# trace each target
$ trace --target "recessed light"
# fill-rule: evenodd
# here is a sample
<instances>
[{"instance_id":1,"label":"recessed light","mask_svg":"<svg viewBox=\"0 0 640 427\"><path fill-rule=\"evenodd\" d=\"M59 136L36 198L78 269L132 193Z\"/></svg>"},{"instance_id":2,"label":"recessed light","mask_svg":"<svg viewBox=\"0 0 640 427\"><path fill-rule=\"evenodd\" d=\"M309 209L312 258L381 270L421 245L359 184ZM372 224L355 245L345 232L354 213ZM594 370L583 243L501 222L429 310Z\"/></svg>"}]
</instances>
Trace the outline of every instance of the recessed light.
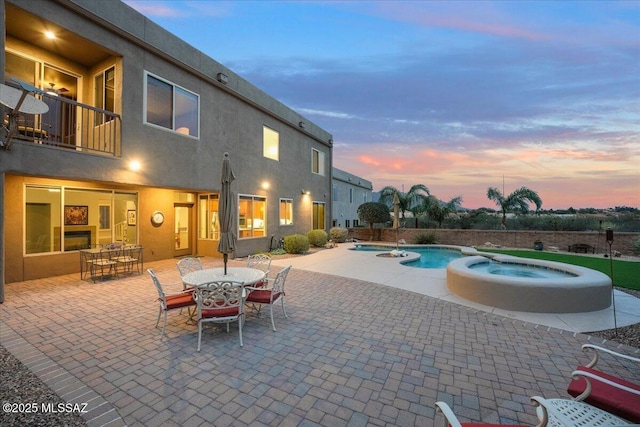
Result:
<instances>
[{"instance_id":1,"label":"recessed light","mask_svg":"<svg viewBox=\"0 0 640 427\"><path fill-rule=\"evenodd\" d=\"M45 36L49 39L53 39L55 38L55 34L54 33L50 31L46 31L45 34Z\"/></svg>"}]
</instances>

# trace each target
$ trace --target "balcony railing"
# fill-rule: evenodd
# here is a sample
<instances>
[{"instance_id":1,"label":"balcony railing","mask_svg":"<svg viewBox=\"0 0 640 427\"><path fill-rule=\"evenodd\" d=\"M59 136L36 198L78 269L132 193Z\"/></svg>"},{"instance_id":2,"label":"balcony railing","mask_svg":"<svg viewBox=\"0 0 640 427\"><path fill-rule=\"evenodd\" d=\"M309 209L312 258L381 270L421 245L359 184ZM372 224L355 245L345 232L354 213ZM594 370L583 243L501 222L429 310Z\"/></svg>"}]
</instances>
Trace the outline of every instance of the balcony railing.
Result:
<instances>
[{"instance_id":1,"label":"balcony railing","mask_svg":"<svg viewBox=\"0 0 640 427\"><path fill-rule=\"evenodd\" d=\"M15 139L30 141L39 144L56 146L68 149L96 154L103 154L118 157L121 153L121 119L118 114L80 103L63 97L46 94L36 95L50 107L48 112L38 116L23 114L18 115ZM5 118L6 125L9 119Z\"/></svg>"}]
</instances>

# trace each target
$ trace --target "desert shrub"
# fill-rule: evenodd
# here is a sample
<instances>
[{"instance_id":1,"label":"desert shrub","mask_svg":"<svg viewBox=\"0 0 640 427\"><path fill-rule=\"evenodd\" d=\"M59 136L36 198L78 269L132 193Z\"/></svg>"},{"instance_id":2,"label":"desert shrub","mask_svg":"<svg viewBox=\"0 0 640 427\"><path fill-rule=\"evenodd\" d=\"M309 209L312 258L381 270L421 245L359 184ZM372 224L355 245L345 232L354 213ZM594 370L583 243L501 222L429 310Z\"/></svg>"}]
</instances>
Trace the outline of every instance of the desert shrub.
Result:
<instances>
[{"instance_id":1,"label":"desert shrub","mask_svg":"<svg viewBox=\"0 0 640 427\"><path fill-rule=\"evenodd\" d=\"M309 250L309 240L307 236L299 234L292 234L284 237L284 249L287 253L292 254L303 254Z\"/></svg>"},{"instance_id":2,"label":"desert shrub","mask_svg":"<svg viewBox=\"0 0 640 427\"><path fill-rule=\"evenodd\" d=\"M338 227L334 227L330 229L329 236L331 240L337 243L345 243L348 236L348 229L346 228Z\"/></svg>"},{"instance_id":3,"label":"desert shrub","mask_svg":"<svg viewBox=\"0 0 640 427\"><path fill-rule=\"evenodd\" d=\"M325 230L319 229L315 229L308 232L307 236L309 244L315 247L320 247L325 246L328 240L328 236Z\"/></svg>"},{"instance_id":4,"label":"desert shrub","mask_svg":"<svg viewBox=\"0 0 640 427\"><path fill-rule=\"evenodd\" d=\"M437 242L436 235L434 232L423 232L425 233L420 233L414 236L414 242L412 243L419 244L434 244Z\"/></svg>"},{"instance_id":5,"label":"desert shrub","mask_svg":"<svg viewBox=\"0 0 640 427\"><path fill-rule=\"evenodd\" d=\"M287 253L284 249L280 248L279 248L272 250L270 253L270 255L282 255Z\"/></svg>"}]
</instances>

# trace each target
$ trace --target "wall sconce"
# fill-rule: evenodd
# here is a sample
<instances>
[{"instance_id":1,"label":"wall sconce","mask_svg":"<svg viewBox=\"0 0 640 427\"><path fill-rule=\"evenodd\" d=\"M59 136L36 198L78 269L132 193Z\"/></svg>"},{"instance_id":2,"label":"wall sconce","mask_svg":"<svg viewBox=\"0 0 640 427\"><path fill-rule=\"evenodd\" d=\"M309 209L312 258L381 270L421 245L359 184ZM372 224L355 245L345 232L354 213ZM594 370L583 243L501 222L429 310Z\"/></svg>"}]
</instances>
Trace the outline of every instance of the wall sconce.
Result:
<instances>
[{"instance_id":1,"label":"wall sconce","mask_svg":"<svg viewBox=\"0 0 640 427\"><path fill-rule=\"evenodd\" d=\"M141 169L141 165L139 161L135 160L134 160L129 163L129 169L132 171L136 172L140 170Z\"/></svg>"},{"instance_id":2,"label":"wall sconce","mask_svg":"<svg viewBox=\"0 0 640 427\"><path fill-rule=\"evenodd\" d=\"M217 74L217 80L221 83L225 85L228 83L228 76L225 74L221 72Z\"/></svg>"},{"instance_id":3,"label":"wall sconce","mask_svg":"<svg viewBox=\"0 0 640 427\"><path fill-rule=\"evenodd\" d=\"M303 129L306 127L306 123L304 121L300 121L299 123L299 127Z\"/></svg>"},{"instance_id":4,"label":"wall sconce","mask_svg":"<svg viewBox=\"0 0 640 427\"><path fill-rule=\"evenodd\" d=\"M270 186L270 183L267 181L263 181L261 184L261 188L265 190L268 190Z\"/></svg>"},{"instance_id":5,"label":"wall sconce","mask_svg":"<svg viewBox=\"0 0 640 427\"><path fill-rule=\"evenodd\" d=\"M305 191L303 188L301 191L301 194L306 195L310 195L310 191Z\"/></svg>"}]
</instances>

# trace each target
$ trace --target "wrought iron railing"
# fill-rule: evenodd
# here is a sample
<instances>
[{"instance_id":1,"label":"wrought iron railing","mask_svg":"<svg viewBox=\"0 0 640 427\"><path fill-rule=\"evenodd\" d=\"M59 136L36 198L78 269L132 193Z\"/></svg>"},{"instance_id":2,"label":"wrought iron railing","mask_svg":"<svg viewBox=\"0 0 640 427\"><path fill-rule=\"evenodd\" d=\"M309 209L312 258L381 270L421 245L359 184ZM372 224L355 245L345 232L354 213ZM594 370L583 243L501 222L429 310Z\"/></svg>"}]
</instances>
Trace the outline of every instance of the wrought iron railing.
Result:
<instances>
[{"instance_id":1,"label":"wrought iron railing","mask_svg":"<svg viewBox=\"0 0 640 427\"><path fill-rule=\"evenodd\" d=\"M118 114L74 101L64 97L41 93L38 97L49 106L49 112L39 115L19 114L17 121L17 130L14 138L33 142L38 144L49 145L91 153L109 155L118 157L121 153L121 119ZM8 126L8 117L4 123Z\"/></svg>"}]
</instances>

